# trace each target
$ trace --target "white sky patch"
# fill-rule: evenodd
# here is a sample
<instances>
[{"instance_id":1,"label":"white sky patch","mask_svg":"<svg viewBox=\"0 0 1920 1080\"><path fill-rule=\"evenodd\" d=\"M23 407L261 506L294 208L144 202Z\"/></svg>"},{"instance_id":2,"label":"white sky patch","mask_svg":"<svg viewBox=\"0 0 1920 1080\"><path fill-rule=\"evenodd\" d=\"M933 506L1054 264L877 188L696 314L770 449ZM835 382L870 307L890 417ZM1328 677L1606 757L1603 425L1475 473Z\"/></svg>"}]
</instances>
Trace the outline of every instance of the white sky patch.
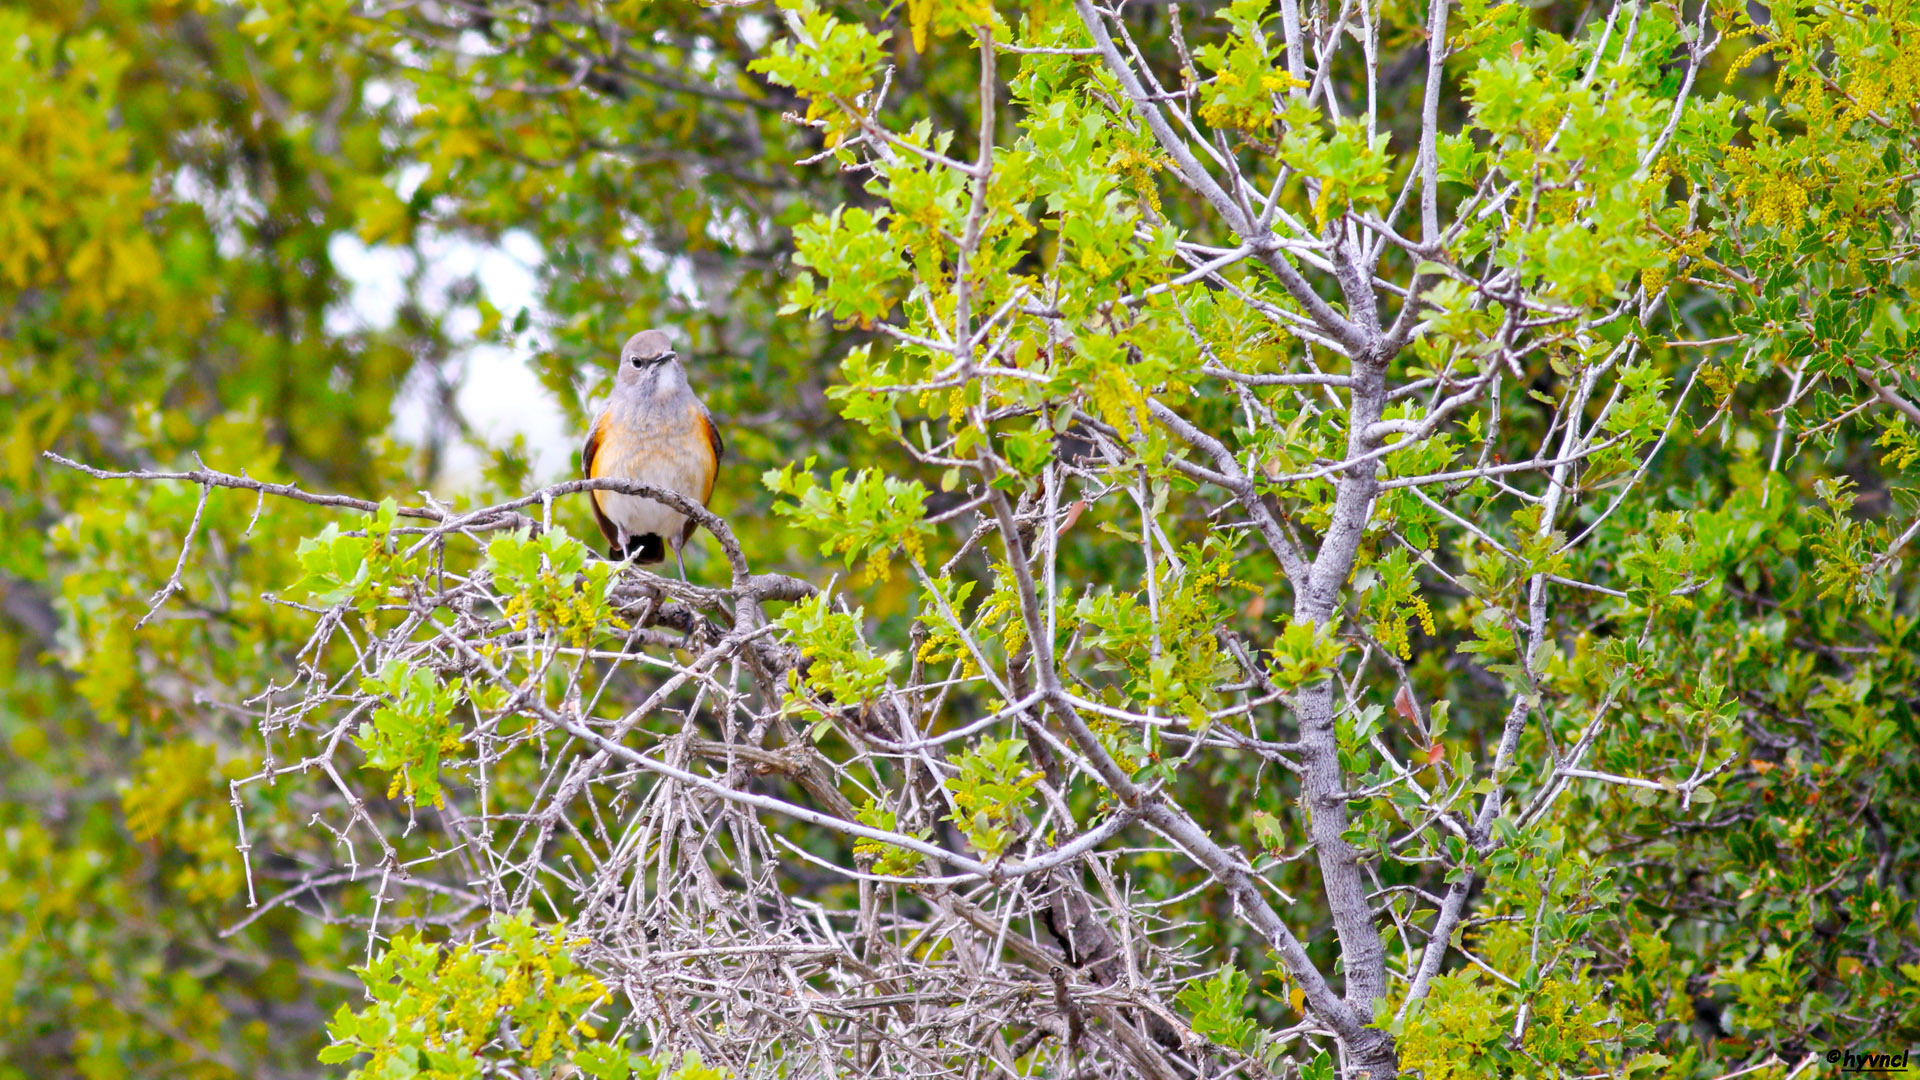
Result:
<instances>
[{"instance_id":1,"label":"white sky patch","mask_svg":"<svg viewBox=\"0 0 1920 1080\"><path fill-rule=\"evenodd\" d=\"M477 436L496 446L524 435L538 481L565 478L574 471L580 433L571 430L557 399L544 388L526 361L544 345L539 330L547 316L538 303L538 269L546 257L537 239L516 229L490 245L422 231L418 255L409 247L368 244L351 231L336 233L328 243L329 258L349 289L323 316L325 332L340 337L391 329L417 275L418 301L440 317L455 348L444 372L453 385L455 401ZM210 222L219 254L232 259L246 248L242 226L258 222L266 209L240 183L215 181L191 168L180 168L165 180L175 201L200 205ZM394 400L391 432L403 442L422 445L430 432L430 412L438 398L431 379L418 370L407 378ZM508 321L527 308L533 329L511 348L472 340L481 318L471 302L454 300L454 288L470 277L483 295ZM371 113L390 107L404 120L420 111L408 82L371 79L362 88L362 103ZM450 441L440 471L440 486L454 491L477 482L482 455L462 442ZM392 180L397 199L408 201L431 172L427 164L415 162L402 166ZM482 37L468 35L462 46L476 53L498 51ZM402 41L394 52L403 63L412 58L412 48ZM679 266L669 277L691 286L692 275ZM390 147L398 144L394 132L382 136Z\"/></svg>"},{"instance_id":2,"label":"white sky patch","mask_svg":"<svg viewBox=\"0 0 1920 1080\"><path fill-rule=\"evenodd\" d=\"M636 254L644 271L655 276L664 275L668 290L696 310L705 310L707 306L691 259L683 254L670 255L654 245L651 232L637 216L628 215L622 229L622 236L626 243L626 251ZM615 273L630 272L623 255L616 255Z\"/></svg>"},{"instance_id":3,"label":"white sky patch","mask_svg":"<svg viewBox=\"0 0 1920 1080\"><path fill-rule=\"evenodd\" d=\"M362 331L384 329L392 325L405 294L405 280L415 267L411 251L388 245L370 247L352 233L336 233L329 242L328 251L334 267L352 288L344 303L334 306L325 314L325 327L331 333L342 336Z\"/></svg>"},{"instance_id":4,"label":"white sky patch","mask_svg":"<svg viewBox=\"0 0 1920 1080\"><path fill-rule=\"evenodd\" d=\"M757 14L742 14L737 25L737 31L750 50L757 54L763 50L773 33L773 25L769 20Z\"/></svg>"},{"instance_id":5,"label":"white sky patch","mask_svg":"<svg viewBox=\"0 0 1920 1080\"><path fill-rule=\"evenodd\" d=\"M383 79L369 79L363 84L362 101L370 112L379 110L395 99L395 90L391 83Z\"/></svg>"},{"instance_id":6,"label":"white sky patch","mask_svg":"<svg viewBox=\"0 0 1920 1080\"><path fill-rule=\"evenodd\" d=\"M447 335L460 344L446 370L457 405L477 435L490 444L504 444L518 434L525 437L537 480L559 478L571 473L578 440L557 401L526 363L540 342L533 334L516 349L472 340L480 317L473 305L453 303L452 288L471 276L484 297L510 321L524 307L537 327L545 314L538 304L536 271L545 254L528 233L513 230L494 245L477 244L461 238L423 234L420 247L426 263L419 282L420 300L442 314ZM369 246L351 233L340 233L331 240L328 250L339 273L352 284L349 297L326 317L329 331L341 334L390 328L417 268L412 250L389 245ZM418 445L426 441L438 396L429 377L417 370L396 395L392 432L398 439ZM469 446L449 442L441 468L441 484L452 490L472 485L483 457Z\"/></svg>"},{"instance_id":7,"label":"white sky patch","mask_svg":"<svg viewBox=\"0 0 1920 1080\"><path fill-rule=\"evenodd\" d=\"M253 194L238 184L220 185L212 182L199 171L190 166L177 169L172 176L172 195L175 201L200 205L214 233L217 253L223 258L237 258L246 248L246 240L240 226L256 224L263 218L265 208Z\"/></svg>"},{"instance_id":8,"label":"white sky patch","mask_svg":"<svg viewBox=\"0 0 1920 1080\"><path fill-rule=\"evenodd\" d=\"M525 436L533 461L533 476L540 482L569 478L577 468L577 456L583 433L572 430L562 410L526 362L526 357L496 346L478 346L469 353L463 383L457 395L458 404L476 430L492 442L506 442L516 434ZM450 454L446 476L451 482L461 479L454 456ZM470 470L478 466L478 456L463 446L459 453L473 459L466 465Z\"/></svg>"}]
</instances>

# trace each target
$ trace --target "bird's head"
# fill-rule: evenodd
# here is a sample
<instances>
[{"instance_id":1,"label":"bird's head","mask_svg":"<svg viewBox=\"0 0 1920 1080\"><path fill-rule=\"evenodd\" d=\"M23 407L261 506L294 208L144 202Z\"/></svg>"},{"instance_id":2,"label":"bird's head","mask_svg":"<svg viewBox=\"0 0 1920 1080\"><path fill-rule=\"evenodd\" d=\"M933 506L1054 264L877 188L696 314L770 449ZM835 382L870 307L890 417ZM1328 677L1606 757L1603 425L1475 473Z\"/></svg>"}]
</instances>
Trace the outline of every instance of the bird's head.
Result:
<instances>
[{"instance_id":1,"label":"bird's head","mask_svg":"<svg viewBox=\"0 0 1920 1080\"><path fill-rule=\"evenodd\" d=\"M659 329L648 329L637 333L628 339L621 351L615 378L616 392L630 387L640 391L661 394L674 392L686 384L686 375L667 335Z\"/></svg>"}]
</instances>

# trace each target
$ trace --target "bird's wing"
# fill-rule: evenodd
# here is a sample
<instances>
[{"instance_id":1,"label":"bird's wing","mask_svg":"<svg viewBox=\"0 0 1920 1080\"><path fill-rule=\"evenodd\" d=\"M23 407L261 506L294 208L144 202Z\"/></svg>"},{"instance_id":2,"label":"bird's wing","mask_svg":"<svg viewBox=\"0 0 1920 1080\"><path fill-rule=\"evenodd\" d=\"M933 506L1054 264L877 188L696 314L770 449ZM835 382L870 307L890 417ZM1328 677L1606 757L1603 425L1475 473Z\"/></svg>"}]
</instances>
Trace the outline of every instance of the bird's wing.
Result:
<instances>
[{"instance_id":1,"label":"bird's wing","mask_svg":"<svg viewBox=\"0 0 1920 1080\"><path fill-rule=\"evenodd\" d=\"M711 456L711 467L707 475L700 501L703 506L709 502L713 491L720 463L724 453L724 442L708 411L703 404L696 401L694 411L695 418L704 430ZM690 517L685 523L679 537L679 543L682 547L689 541L698 526Z\"/></svg>"},{"instance_id":2,"label":"bird's wing","mask_svg":"<svg viewBox=\"0 0 1920 1080\"><path fill-rule=\"evenodd\" d=\"M717 427L714 423L709 412L702 406L701 417L714 457L716 468L724 453L724 443Z\"/></svg>"},{"instance_id":3,"label":"bird's wing","mask_svg":"<svg viewBox=\"0 0 1920 1080\"><path fill-rule=\"evenodd\" d=\"M603 411L596 419L590 430L582 450L581 461L583 475L588 479L597 478L601 475L596 469L597 459L602 442L603 431L609 416ZM618 529L602 510L600 504L601 491L592 491L590 501L595 519L607 542L617 548L621 542Z\"/></svg>"},{"instance_id":4,"label":"bird's wing","mask_svg":"<svg viewBox=\"0 0 1920 1080\"><path fill-rule=\"evenodd\" d=\"M720 463L724 454L724 442L708 411L701 405L699 416L707 437L713 460L713 468L708 477L705 492L701 500L703 505L710 499Z\"/></svg>"},{"instance_id":5,"label":"bird's wing","mask_svg":"<svg viewBox=\"0 0 1920 1080\"><path fill-rule=\"evenodd\" d=\"M605 420L605 414L601 413L592 424L582 449L580 462L583 476L592 479L594 463L601 441L601 428Z\"/></svg>"}]
</instances>

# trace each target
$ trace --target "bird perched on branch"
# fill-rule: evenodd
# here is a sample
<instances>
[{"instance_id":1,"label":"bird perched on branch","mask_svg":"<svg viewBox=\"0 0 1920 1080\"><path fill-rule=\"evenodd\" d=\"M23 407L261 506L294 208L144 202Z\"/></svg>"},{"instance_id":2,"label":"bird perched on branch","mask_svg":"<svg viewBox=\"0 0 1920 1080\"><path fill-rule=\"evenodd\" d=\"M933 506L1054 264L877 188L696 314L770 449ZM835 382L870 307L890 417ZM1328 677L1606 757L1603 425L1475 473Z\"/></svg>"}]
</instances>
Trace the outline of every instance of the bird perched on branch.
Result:
<instances>
[{"instance_id":1,"label":"bird perched on branch","mask_svg":"<svg viewBox=\"0 0 1920 1080\"><path fill-rule=\"evenodd\" d=\"M593 424L582 452L582 467L588 478L623 478L675 491L704 506L710 498L724 446L707 410L693 392L684 369L664 332L653 328L634 334L622 348L611 394ZM591 491L596 521L609 543L611 559L630 558L641 564L662 562L666 548L671 548L684 580L681 550L697 524L675 508L652 499L604 490Z\"/></svg>"}]
</instances>

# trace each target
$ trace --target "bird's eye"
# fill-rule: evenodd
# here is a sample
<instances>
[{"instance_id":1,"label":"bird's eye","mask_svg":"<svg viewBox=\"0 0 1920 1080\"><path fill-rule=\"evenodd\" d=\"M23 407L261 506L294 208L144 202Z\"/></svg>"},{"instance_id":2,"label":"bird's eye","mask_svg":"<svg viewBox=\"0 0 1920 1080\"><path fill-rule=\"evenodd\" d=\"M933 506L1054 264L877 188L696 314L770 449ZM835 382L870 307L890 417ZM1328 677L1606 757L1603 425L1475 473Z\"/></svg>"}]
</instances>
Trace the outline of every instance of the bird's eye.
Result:
<instances>
[{"instance_id":1,"label":"bird's eye","mask_svg":"<svg viewBox=\"0 0 1920 1080\"><path fill-rule=\"evenodd\" d=\"M634 368L638 369L644 366L641 358L637 355L630 358L630 363Z\"/></svg>"}]
</instances>

